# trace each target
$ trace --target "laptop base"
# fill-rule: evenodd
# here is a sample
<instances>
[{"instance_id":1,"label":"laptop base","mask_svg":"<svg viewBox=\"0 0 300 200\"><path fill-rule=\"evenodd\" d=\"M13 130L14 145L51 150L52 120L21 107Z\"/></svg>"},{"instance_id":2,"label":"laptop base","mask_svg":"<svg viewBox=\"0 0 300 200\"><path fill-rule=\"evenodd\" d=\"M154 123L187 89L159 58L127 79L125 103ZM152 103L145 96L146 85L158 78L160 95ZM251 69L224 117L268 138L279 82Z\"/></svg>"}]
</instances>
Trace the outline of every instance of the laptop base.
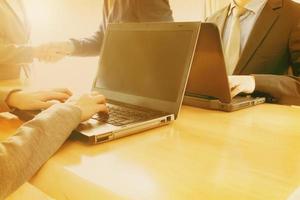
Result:
<instances>
[{"instance_id":1,"label":"laptop base","mask_svg":"<svg viewBox=\"0 0 300 200\"><path fill-rule=\"evenodd\" d=\"M171 123L175 120L175 116L172 114L169 115L165 114L158 117L141 122L129 124L128 125L116 126L104 122L100 122L97 120L92 118L87 121L80 124L72 133L71 138L77 140L83 141L90 144L98 144L107 142L128 136L148 130L167 125ZM42 111L26 111L14 110L13 114L23 121L28 121L32 119Z\"/></svg>"},{"instance_id":2,"label":"laptop base","mask_svg":"<svg viewBox=\"0 0 300 200\"><path fill-rule=\"evenodd\" d=\"M74 132L75 134L80 135L82 139L90 144L99 144L125 137L151 129L152 129L170 124L171 122L175 120L174 115L169 115L167 116L162 116L162 117L143 122L139 123L132 124L127 126L119 127L107 124L98 124L100 123L96 121L98 120L90 119L90 120L86 122L81 124Z\"/></svg>"},{"instance_id":3,"label":"laptop base","mask_svg":"<svg viewBox=\"0 0 300 200\"><path fill-rule=\"evenodd\" d=\"M251 107L260 104L264 103L266 99L262 97L240 97L235 100L234 98L232 103L223 103L216 99L201 98L201 97L190 96L186 95L184 98L183 103L185 105L202 108L207 109L224 111L227 112L231 112Z\"/></svg>"}]
</instances>

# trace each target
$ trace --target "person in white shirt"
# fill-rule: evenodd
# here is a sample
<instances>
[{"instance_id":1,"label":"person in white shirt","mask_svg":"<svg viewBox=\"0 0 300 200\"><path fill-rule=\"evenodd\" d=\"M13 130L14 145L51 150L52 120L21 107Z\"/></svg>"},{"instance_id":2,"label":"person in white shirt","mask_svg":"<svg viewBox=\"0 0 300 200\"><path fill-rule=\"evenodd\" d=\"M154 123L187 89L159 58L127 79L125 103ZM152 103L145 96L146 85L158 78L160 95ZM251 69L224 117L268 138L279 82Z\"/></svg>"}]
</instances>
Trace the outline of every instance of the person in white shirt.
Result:
<instances>
[{"instance_id":1,"label":"person in white shirt","mask_svg":"<svg viewBox=\"0 0 300 200\"><path fill-rule=\"evenodd\" d=\"M231 93L233 97L241 93L256 94L260 96L266 96L268 102L283 104L293 104L300 105L300 28L300 5L294 1L290 0L232 0L230 4L223 9L208 17L207 21L216 23L222 35L224 43L224 50L231 89ZM288 72L291 75L287 76Z\"/></svg>"}]
</instances>

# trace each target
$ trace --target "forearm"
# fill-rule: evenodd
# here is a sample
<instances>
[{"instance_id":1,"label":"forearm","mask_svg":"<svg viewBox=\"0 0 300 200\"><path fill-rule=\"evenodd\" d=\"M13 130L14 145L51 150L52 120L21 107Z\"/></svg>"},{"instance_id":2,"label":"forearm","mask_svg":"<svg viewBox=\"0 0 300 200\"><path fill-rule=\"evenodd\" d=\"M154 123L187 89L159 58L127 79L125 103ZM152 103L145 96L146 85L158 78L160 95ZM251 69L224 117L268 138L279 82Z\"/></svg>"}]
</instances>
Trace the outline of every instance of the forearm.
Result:
<instances>
[{"instance_id":1,"label":"forearm","mask_svg":"<svg viewBox=\"0 0 300 200\"><path fill-rule=\"evenodd\" d=\"M19 128L16 135L7 140L0 143L0 175L1 179L0 186L0 199L2 199L12 192L33 176L36 172L58 149L69 136L72 131L76 128L80 121L81 111L77 108L73 106L62 104L58 104L43 112L34 119L28 122Z\"/></svg>"},{"instance_id":2,"label":"forearm","mask_svg":"<svg viewBox=\"0 0 300 200\"><path fill-rule=\"evenodd\" d=\"M29 63L33 62L34 55L34 51L33 47L28 46L24 45L15 45L11 44L7 45L3 44L0 44L0 64L20 64Z\"/></svg>"},{"instance_id":3,"label":"forearm","mask_svg":"<svg viewBox=\"0 0 300 200\"><path fill-rule=\"evenodd\" d=\"M254 75L255 79L256 87L255 91L257 92L266 94L274 98L276 103L283 104L292 105L300 105L300 78L298 77L293 76L273 75Z\"/></svg>"}]
</instances>

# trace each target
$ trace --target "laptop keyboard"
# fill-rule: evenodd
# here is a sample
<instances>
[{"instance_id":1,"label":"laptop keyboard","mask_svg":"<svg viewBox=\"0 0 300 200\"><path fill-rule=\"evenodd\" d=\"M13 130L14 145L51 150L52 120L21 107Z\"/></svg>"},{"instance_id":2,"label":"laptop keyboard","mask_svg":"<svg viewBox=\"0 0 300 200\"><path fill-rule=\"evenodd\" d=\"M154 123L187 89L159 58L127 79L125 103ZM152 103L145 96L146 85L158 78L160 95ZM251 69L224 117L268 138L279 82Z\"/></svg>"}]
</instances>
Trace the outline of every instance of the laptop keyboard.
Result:
<instances>
[{"instance_id":1,"label":"laptop keyboard","mask_svg":"<svg viewBox=\"0 0 300 200\"><path fill-rule=\"evenodd\" d=\"M109 113L108 114L104 113L100 113L94 116L93 119L116 126L122 126L127 125L133 123L144 121L152 119L159 116L158 112L150 111L143 111L130 108L124 107L108 104Z\"/></svg>"}]
</instances>

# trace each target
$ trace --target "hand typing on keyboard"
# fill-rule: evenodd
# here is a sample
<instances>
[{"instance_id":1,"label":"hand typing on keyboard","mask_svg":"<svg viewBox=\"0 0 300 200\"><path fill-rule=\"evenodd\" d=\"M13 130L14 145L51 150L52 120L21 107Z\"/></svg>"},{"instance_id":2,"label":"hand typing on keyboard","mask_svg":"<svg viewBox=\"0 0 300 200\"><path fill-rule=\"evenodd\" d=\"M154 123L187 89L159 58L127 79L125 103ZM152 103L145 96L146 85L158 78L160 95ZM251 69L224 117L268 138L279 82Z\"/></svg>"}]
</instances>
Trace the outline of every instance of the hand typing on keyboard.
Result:
<instances>
[{"instance_id":1,"label":"hand typing on keyboard","mask_svg":"<svg viewBox=\"0 0 300 200\"><path fill-rule=\"evenodd\" d=\"M84 121L90 119L94 114L98 112L107 113L108 111L108 109L106 105L106 100L104 96L99 94L98 92L93 92L90 94L86 94L81 96L80 98L75 96L76 97L72 97L67 103L71 104L77 107L81 110L82 114L81 113L82 116L81 121Z\"/></svg>"}]
</instances>

